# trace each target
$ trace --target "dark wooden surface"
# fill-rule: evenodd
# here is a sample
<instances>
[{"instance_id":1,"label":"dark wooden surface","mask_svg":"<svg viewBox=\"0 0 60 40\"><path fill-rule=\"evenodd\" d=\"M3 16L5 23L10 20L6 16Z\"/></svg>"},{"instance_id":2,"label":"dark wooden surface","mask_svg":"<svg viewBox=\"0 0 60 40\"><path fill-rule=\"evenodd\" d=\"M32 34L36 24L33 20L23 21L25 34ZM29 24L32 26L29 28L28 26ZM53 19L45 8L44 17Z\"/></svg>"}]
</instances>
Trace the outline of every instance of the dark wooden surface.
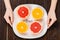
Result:
<instances>
[{"instance_id":1,"label":"dark wooden surface","mask_svg":"<svg viewBox=\"0 0 60 40\"><path fill-rule=\"evenodd\" d=\"M0 40L27 40L29 39L24 39L17 37L14 33L12 29L6 22L3 17L5 13L5 9L6 11L5 6L3 0L0 0ZM56 12L57 18L58 20L52 25L50 29L48 29L47 33L42 37L41 38L33 39L34 40L60 40L60 1L58 0L57 7L56 8ZM14 10L14 8L20 4L31 3L42 5L47 11L48 12L50 6L51 0L42 0L38 1L34 0L35 1L29 0L11 0L12 9Z\"/></svg>"}]
</instances>

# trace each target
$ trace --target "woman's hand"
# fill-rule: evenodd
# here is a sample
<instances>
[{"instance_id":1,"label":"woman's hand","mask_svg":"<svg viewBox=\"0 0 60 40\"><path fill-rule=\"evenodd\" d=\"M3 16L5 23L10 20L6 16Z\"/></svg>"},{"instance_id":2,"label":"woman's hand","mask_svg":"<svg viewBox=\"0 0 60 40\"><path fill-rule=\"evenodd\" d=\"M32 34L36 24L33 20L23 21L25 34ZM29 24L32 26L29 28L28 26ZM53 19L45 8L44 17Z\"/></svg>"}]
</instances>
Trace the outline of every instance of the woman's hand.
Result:
<instances>
[{"instance_id":1,"label":"woman's hand","mask_svg":"<svg viewBox=\"0 0 60 40\"><path fill-rule=\"evenodd\" d=\"M57 20L56 16L55 11L50 10L48 14L48 27L49 29L56 20Z\"/></svg>"},{"instance_id":2,"label":"woman's hand","mask_svg":"<svg viewBox=\"0 0 60 40\"><path fill-rule=\"evenodd\" d=\"M6 11L4 17L4 18L8 24L10 24L11 27L14 20L13 16L13 12L12 9L6 9Z\"/></svg>"}]
</instances>

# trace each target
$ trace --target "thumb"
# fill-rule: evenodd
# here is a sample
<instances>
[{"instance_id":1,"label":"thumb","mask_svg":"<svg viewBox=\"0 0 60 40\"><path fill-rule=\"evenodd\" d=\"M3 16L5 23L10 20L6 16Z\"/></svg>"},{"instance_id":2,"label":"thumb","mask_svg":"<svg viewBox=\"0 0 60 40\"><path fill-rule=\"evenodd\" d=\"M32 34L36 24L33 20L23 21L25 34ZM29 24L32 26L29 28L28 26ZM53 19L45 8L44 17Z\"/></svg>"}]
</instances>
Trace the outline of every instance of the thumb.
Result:
<instances>
[{"instance_id":1,"label":"thumb","mask_svg":"<svg viewBox=\"0 0 60 40\"><path fill-rule=\"evenodd\" d=\"M11 27L11 23L9 17L6 17L5 19L8 24L10 24Z\"/></svg>"},{"instance_id":2,"label":"thumb","mask_svg":"<svg viewBox=\"0 0 60 40\"><path fill-rule=\"evenodd\" d=\"M54 20L51 20L48 25L48 29L51 27L54 22Z\"/></svg>"}]
</instances>

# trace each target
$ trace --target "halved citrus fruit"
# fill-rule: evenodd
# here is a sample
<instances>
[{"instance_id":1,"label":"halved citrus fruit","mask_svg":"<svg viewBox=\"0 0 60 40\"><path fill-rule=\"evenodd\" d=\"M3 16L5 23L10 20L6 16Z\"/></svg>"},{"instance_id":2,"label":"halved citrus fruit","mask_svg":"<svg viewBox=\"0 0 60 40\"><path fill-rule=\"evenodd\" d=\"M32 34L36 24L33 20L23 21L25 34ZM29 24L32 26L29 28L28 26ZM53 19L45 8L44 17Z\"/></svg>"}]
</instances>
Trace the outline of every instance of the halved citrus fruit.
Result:
<instances>
[{"instance_id":1,"label":"halved citrus fruit","mask_svg":"<svg viewBox=\"0 0 60 40\"><path fill-rule=\"evenodd\" d=\"M30 28L33 33L37 33L41 30L41 26L40 23L36 22L33 22L30 27Z\"/></svg>"},{"instance_id":2,"label":"halved citrus fruit","mask_svg":"<svg viewBox=\"0 0 60 40\"><path fill-rule=\"evenodd\" d=\"M23 33L27 32L28 28L28 27L27 23L22 21L23 22L19 22L16 27L18 31L18 32Z\"/></svg>"},{"instance_id":3,"label":"halved citrus fruit","mask_svg":"<svg viewBox=\"0 0 60 40\"><path fill-rule=\"evenodd\" d=\"M28 12L29 12L27 7L23 6L21 6L18 10L18 15L22 18L26 18L27 15L28 17Z\"/></svg>"},{"instance_id":4,"label":"halved citrus fruit","mask_svg":"<svg viewBox=\"0 0 60 40\"><path fill-rule=\"evenodd\" d=\"M35 20L38 20L42 19L42 18L44 14L42 9L37 7L38 8L34 8L32 11L32 15Z\"/></svg>"}]
</instances>

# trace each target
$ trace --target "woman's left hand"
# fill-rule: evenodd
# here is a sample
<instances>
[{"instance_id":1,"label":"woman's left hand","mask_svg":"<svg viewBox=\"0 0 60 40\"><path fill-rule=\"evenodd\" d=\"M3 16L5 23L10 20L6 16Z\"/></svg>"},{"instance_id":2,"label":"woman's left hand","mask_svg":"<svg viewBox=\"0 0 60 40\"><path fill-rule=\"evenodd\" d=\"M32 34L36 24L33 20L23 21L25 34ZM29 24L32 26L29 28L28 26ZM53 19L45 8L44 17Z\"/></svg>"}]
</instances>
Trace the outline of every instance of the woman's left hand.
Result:
<instances>
[{"instance_id":1,"label":"woman's left hand","mask_svg":"<svg viewBox=\"0 0 60 40\"><path fill-rule=\"evenodd\" d=\"M50 10L48 14L48 30L52 25L57 19L56 16L55 11Z\"/></svg>"}]
</instances>

